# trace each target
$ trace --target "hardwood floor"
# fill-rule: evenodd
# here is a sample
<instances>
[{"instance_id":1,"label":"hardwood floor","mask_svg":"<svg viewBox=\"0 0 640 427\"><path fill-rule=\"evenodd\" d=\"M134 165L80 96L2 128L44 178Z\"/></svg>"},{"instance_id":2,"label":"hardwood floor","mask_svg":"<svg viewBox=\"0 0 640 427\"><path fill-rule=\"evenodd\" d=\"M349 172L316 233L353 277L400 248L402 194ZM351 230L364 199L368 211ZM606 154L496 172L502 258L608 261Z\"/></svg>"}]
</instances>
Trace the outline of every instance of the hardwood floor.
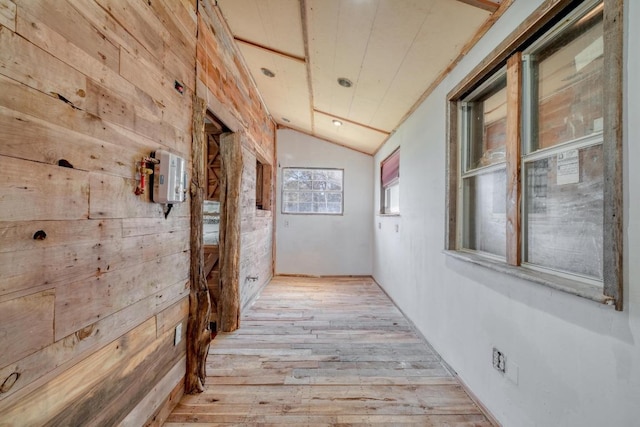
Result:
<instances>
[{"instance_id":1,"label":"hardwood floor","mask_svg":"<svg viewBox=\"0 0 640 427\"><path fill-rule=\"evenodd\" d=\"M409 323L374 282L366 278L304 278L276 277L263 291L260 297L242 318L240 329L234 333L218 335L211 344L207 366L206 391L198 395L184 396L167 420L166 427L206 425L297 426L371 425L470 426L492 426L425 342L413 330Z\"/></svg>"}]
</instances>

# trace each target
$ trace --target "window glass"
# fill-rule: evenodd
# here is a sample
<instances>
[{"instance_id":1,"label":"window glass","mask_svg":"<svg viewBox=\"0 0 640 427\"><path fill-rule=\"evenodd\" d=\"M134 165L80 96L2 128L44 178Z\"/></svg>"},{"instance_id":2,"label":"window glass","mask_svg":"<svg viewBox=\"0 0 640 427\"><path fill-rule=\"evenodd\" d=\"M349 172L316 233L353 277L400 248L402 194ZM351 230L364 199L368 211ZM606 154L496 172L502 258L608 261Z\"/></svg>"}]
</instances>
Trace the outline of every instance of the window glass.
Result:
<instances>
[{"instance_id":1,"label":"window glass","mask_svg":"<svg viewBox=\"0 0 640 427\"><path fill-rule=\"evenodd\" d=\"M580 149L571 149L528 163L525 168L527 186L526 191L526 218L525 261L534 264L561 271L590 277L598 280L602 279L603 259L603 161L602 144Z\"/></svg>"},{"instance_id":2,"label":"window glass","mask_svg":"<svg viewBox=\"0 0 640 427\"><path fill-rule=\"evenodd\" d=\"M399 213L399 182L396 183L385 188L384 195L384 213Z\"/></svg>"},{"instance_id":3,"label":"window glass","mask_svg":"<svg viewBox=\"0 0 640 427\"><path fill-rule=\"evenodd\" d=\"M400 160L400 152L398 148L394 152L381 162L381 212L384 214L397 214L400 212L399 199Z\"/></svg>"},{"instance_id":4,"label":"window glass","mask_svg":"<svg viewBox=\"0 0 640 427\"><path fill-rule=\"evenodd\" d=\"M470 170L506 161L505 160L506 128L506 117L507 113L506 102L506 77L504 74L491 84L478 96L465 103L466 114L465 125L468 129L467 140L468 159L467 170Z\"/></svg>"},{"instance_id":5,"label":"window glass","mask_svg":"<svg viewBox=\"0 0 640 427\"><path fill-rule=\"evenodd\" d=\"M464 199L465 213L463 245L465 248L489 253L503 257L506 255L506 172L503 168L496 171L475 175L464 180Z\"/></svg>"},{"instance_id":6,"label":"window glass","mask_svg":"<svg viewBox=\"0 0 640 427\"><path fill-rule=\"evenodd\" d=\"M343 214L343 170L337 169L284 168L283 167L282 198L282 212L292 214Z\"/></svg>"},{"instance_id":7,"label":"window glass","mask_svg":"<svg viewBox=\"0 0 640 427\"><path fill-rule=\"evenodd\" d=\"M602 80L604 47L603 36L603 16L601 10L596 9L577 20L542 48L530 56L533 69L532 93L534 98L532 103L533 115L537 120L533 128L531 151L551 147L569 141L601 132L603 128L603 87Z\"/></svg>"}]
</instances>

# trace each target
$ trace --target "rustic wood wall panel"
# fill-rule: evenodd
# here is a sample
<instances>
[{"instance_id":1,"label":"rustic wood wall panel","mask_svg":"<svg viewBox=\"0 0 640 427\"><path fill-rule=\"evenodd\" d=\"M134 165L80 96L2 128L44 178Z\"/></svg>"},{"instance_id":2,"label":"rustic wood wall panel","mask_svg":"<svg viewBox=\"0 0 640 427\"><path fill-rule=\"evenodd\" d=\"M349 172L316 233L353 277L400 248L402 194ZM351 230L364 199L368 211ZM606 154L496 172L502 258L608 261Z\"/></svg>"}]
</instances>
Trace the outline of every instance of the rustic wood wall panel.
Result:
<instances>
[{"instance_id":1,"label":"rustic wood wall panel","mask_svg":"<svg viewBox=\"0 0 640 427\"><path fill-rule=\"evenodd\" d=\"M239 263L235 274L239 279L240 303L244 304L254 298L258 290L269 281L273 273L273 227L274 191L270 191L270 198L262 201L267 210L257 210L255 194L256 188L256 158L270 166L271 180L264 180L270 184L275 181L275 125L261 102L259 94L254 86L235 43L217 9L208 2L200 4L198 19L197 78L206 89L200 96L208 100L208 104L214 114L226 124L229 128L238 133L243 149L240 213L241 217ZM234 173L223 168L223 173Z\"/></svg>"},{"instance_id":2,"label":"rustic wood wall panel","mask_svg":"<svg viewBox=\"0 0 640 427\"><path fill-rule=\"evenodd\" d=\"M176 204L166 220L161 206L150 202L149 193L136 197L135 163L157 149L171 150L191 161L192 96L196 80L196 2L170 1L0 0L0 168L4 178L0 186L0 342L0 412L7 425L117 425L129 415L140 426L161 409L170 395L179 395L185 370L187 310L188 306L190 203ZM175 330L182 323L182 341L174 346ZM178 81L183 93L173 88Z\"/></svg>"},{"instance_id":3,"label":"rustic wood wall panel","mask_svg":"<svg viewBox=\"0 0 640 427\"><path fill-rule=\"evenodd\" d=\"M270 263L272 246L272 215L270 210L256 209L256 190L257 184L256 156L249 149L243 148L243 172L242 177L243 185L240 204L241 214L241 222L240 287L240 301L241 307L245 307L250 300L256 295L258 291L268 283L272 276L272 267ZM260 263L255 260L262 260Z\"/></svg>"},{"instance_id":4,"label":"rustic wood wall panel","mask_svg":"<svg viewBox=\"0 0 640 427\"><path fill-rule=\"evenodd\" d=\"M0 412L8 424L73 425L160 422L182 392L186 351L185 339L189 303L190 203L176 204L166 220L161 206L150 202L149 193L135 197L135 163L156 149L167 149L192 161L192 104L199 79L219 98L213 103L226 109L221 115L230 119L241 134L244 148L275 166L274 125L265 110L227 30L211 3L201 3L199 17L196 0L142 2L134 0L0 0L0 166L4 179L0 186L0 344L9 350L0 356ZM257 257L260 280L271 276L271 217L264 213L242 225L244 257ZM183 341L174 346L174 334L178 324L182 324ZM242 298L248 301L258 286L248 286ZM255 211L242 209L242 215L255 215Z\"/></svg>"},{"instance_id":5,"label":"rustic wood wall panel","mask_svg":"<svg viewBox=\"0 0 640 427\"><path fill-rule=\"evenodd\" d=\"M0 303L0 322L7 333L3 338L2 352L0 354L0 365L4 366L14 362L44 347L53 342L53 330L52 325L53 319L54 290L49 290Z\"/></svg>"},{"instance_id":6,"label":"rustic wood wall panel","mask_svg":"<svg viewBox=\"0 0 640 427\"><path fill-rule=\"evenodd\" d=\"M15 27L16 7L14 2L10 0L0 0L0 25L4 26L13 31L15 31Z\"/></svg>"}]
</instances>

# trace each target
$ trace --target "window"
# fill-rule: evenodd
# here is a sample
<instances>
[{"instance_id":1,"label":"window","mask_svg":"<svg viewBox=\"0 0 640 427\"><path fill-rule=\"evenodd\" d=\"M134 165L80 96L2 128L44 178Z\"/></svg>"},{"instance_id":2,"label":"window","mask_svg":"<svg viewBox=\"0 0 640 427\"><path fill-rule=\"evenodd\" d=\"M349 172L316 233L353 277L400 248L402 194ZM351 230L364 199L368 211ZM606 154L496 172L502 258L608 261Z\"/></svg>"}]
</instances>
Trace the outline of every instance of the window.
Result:
<instances>
[{"instance_id":1,"label":"window","mask_svg":"<svg viewBox=\"0 0 640 427\"><path fill-rule=\"evenodd\" d=\"M283 168L282 191L282 213L289 214L332 214L339 215L343 213L343 170L337 169L293 168Z\"/></svg>"},{"instance_id":2,"label":"window","mask_svg":"<svg viewBox=\"0 0 640 427\"><path fill-rule=\"evenodd\" d=\"M256 159L256 209L261 210L271 210L271 177L272 173L271 166Z\"/></svg>"},{"instance_id":3,"label":"window","mask_svg":"<svg viewBox=\"0 0 640 427\"><path fill-rule=\"evenodd\" d=\"M563 6L543 6L505 41L485 63L487 69L474 70L470 79L460 84L449 96L450 127L447 248L457 257L545 284L549 286L622 308L622 204L621 137L620 133L622 77L619 66L622 62L621 9L619 2L587 0L570 10ZM524 40L519 47L513 44L518 40Z\"/></svg>"},{"instance_id":4,"label":"window","mask_svg":"<svg viewBox=\"0 0 640 427\"><path fill-rule=\"evenodd\" d=\"M505 154L506 128L506 75L504 70L495 75L461 103L462 113L462 127L461 131L464 165L462 177L465 210L462 247L495 255L503 259L506 254L506 162Z\"/></svg>"},{"instance_id":5,"label":"window","mask_svg":"<svg viewBox=\"0 0 640 427\"><path fill-rule=\"evenodd\" d=\"M400 153L399 149L397 149L383 161L381 163L381 214L399 214L399 188L400 166Z\"/></svg>"}]
</instances>

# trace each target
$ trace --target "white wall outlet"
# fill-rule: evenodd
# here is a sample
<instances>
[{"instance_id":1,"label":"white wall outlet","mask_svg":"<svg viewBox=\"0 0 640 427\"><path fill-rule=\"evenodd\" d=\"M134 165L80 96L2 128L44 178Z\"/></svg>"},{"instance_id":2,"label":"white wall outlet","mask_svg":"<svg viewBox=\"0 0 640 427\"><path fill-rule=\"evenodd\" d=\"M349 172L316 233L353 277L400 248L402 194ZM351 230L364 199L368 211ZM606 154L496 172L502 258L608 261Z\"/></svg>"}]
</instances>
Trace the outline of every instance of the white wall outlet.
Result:
<instances>
[{"instance_id":1,"label":"white wall outlet","mask_svg":"<svg viewBox=\"0 0 640 427\"><path fill-rule=\"evenodd\" d=\"M180 342L182 338L182 323L179 323L175 328L174 342L174 346L177 346Z\"/></svg>"},{"instance_id":2,"label":"white wall outlet","mask_svg":"<svg viewBox=\"0 0 640 427\"><path fill-rule=\"evenodd\" d=\"M494 347L493 350L493 367L500 372L504 374L506 370L506 358L504 354L500 351Z\"/></svg>"}]
</instances>

